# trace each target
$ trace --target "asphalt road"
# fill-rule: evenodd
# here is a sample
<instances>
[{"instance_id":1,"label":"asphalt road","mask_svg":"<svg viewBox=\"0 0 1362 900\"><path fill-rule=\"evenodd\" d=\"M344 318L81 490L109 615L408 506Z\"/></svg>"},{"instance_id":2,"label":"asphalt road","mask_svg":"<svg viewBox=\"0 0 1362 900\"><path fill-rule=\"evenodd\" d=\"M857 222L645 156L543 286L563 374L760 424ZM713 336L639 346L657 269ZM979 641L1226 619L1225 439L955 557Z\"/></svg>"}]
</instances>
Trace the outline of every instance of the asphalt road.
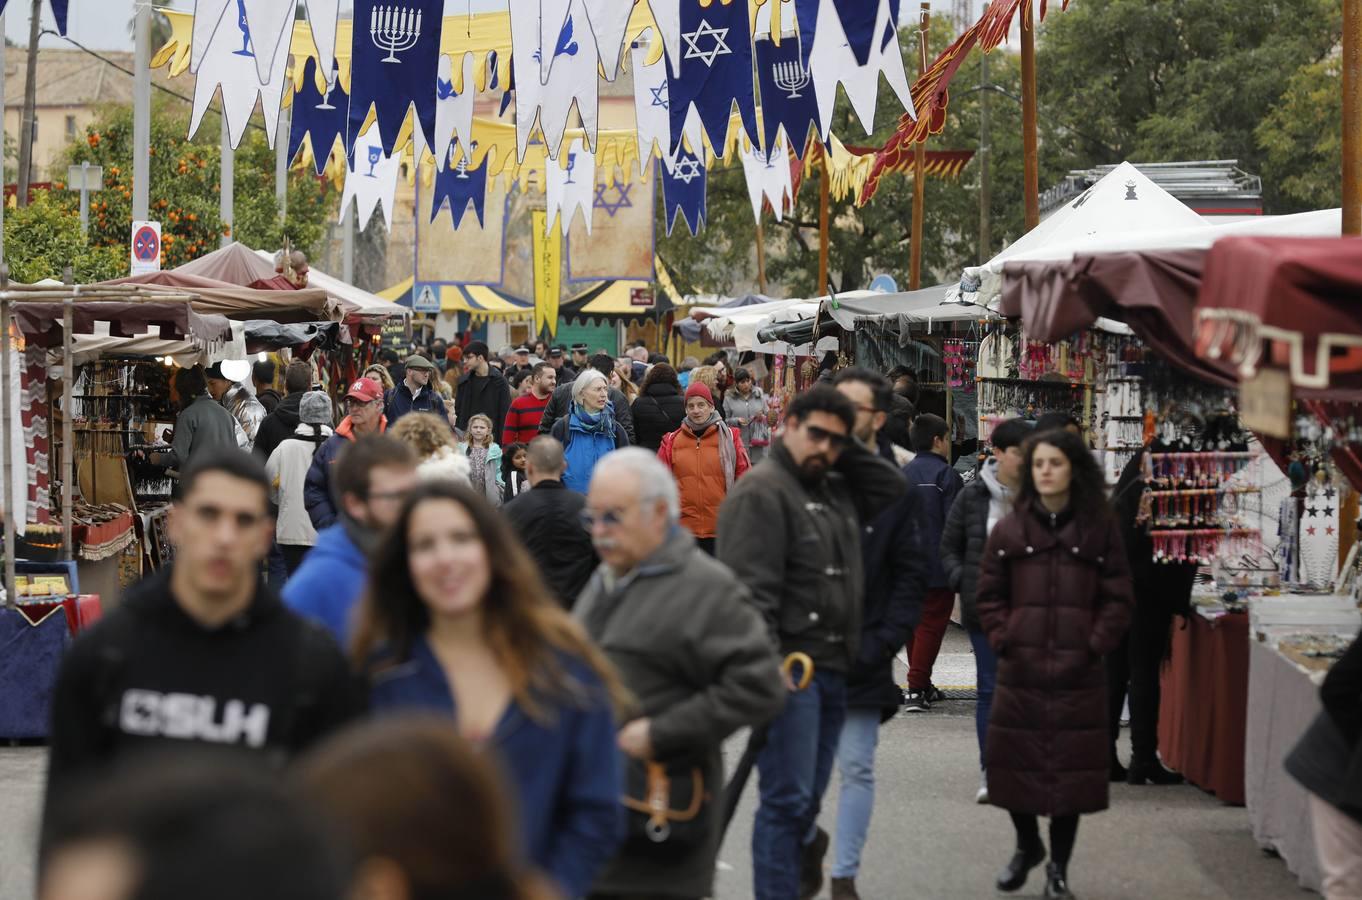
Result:
<instances>
[{"instance_id":1,"label":"asphalt road","mask_svg":"<svg viewBox=\"0 0 1362 900\"><path fill-rule=\"evenodd\" d=\"M953 699L924 714L903 715L883 726L877 764L877 804L858 886L866 900L969 900L1002 896L993 889L993 875L1012 853L1012 829L1004 812L973 803L978 777L972 701ZM1305 896L1280 860L1258 850L1251 836L1246 814L1190 786L1133 788L1114 786L1110 811L1082 820L1070 873L1071 887L1081 900L1263 900ZM36 829L45 762L43 748L0 748L0 900L28 900L32 895L33 836ZM752 781L722 852L715 897L736 900L751 897L750 838L756 781ZM942 668L948 672L966 671L968 645L957 631L948 638ZM823 825L831 832L836 806L836 778L824 805ZM1015 896L1038 896L1043 888L1038 874ZM726 749L730 767L742 750L741 735Z\"/></svg>"}]
</instances>

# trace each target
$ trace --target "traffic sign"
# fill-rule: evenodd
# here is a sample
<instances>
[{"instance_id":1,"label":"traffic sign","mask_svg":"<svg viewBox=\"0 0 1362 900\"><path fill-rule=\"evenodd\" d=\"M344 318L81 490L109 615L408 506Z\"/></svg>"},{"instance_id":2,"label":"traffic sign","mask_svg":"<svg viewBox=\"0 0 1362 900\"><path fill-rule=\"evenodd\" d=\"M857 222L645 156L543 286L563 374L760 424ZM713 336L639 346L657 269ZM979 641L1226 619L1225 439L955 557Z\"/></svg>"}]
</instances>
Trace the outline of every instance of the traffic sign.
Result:
<instances>
[{"instance_id":1,"label":"traffic sign","mask_svg":"<svg viewBox=\"0 0 1362 900\"><path fill-rule=\"evenodd\" d=\"M438 293L431 284L422 284L414 297L412 308L414 312L429 313L438 313L441 309L441 301Z\"/></svg>"},{"instance_id":2,"label":"traffic sign","mask_svg":"<svg viewBox=\"0 0 1362 900\"><path fill-rule=\"evenodd\" d=\"M131 274L136 275L159 271L161 267L161 223L153 221L133 221L131 232Z\"/></svg>"},{"instance_id":3,"label":"traffic sign","mask_svg":"<svg viewBox=\"0 0 1362 900\"><path fill-rule=\"evenodd\" d=\"M869 286L869 290L884 293L896 293L898 289L895 279L890 275L886 273L875 275Z\"/></svg>"}]
</instances>

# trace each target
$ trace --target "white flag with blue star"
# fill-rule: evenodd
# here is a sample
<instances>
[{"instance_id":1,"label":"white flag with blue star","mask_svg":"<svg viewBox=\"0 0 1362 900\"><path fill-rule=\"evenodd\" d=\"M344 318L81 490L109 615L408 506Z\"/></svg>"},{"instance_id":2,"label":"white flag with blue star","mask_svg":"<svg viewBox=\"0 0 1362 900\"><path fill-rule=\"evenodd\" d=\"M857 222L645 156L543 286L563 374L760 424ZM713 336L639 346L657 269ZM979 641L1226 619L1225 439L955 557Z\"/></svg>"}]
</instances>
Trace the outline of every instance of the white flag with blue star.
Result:
<instances>
[{"instance_id":1,"label":"white flag with blue star","mask_svg":"<svg viewBox=\"0 0 1362 900\"><path fill-rule=\"evenodd\" d=\"M843 86L855 112L867 134L873 133L877 99L879 77L882 73L910 116L916 117L909 84L898 42L896 24L890 18L890 0L878 0L874 33L877 37L870 49L868 63L860 65L843 29L842 22L833 3L827 0L820 3L808 68L818 102L819 118L824 138L828 136L839 83Z\"/></svg>"},{"instance_id":2,"label":"white flag with blue star","mask_svg":"<svg viewBox=\"0 0 1362 900\"><path fill-rule=\"evenodd\" d=\"M545 172L546 218L546 233L551 234L555 223L561 211L562 221L562 231L565 235L571 226L574 216L581 211L588 234L591 228L596 173L594 153L585 146L581 138L574 138L566 152L566 160L548 164Z\"/></svg>"},{"instance_id":3,"label":"white flag with blue star","mask_svg":"<svg viewBox=\"0 0 1362 900\"><path fill-rule=\"evenodd\" d=\"M665 55L650 65L646 62L650 46L649 40L660 40L654 29L645 29L630 50L635 104L635 116L639 154L638 171L641 176L649 172L655 153L671 156L670 106ZM703 131L698 114L691 108L683 130L685 138L694 149L702 146Z\"/></svg>"}]
</instances>

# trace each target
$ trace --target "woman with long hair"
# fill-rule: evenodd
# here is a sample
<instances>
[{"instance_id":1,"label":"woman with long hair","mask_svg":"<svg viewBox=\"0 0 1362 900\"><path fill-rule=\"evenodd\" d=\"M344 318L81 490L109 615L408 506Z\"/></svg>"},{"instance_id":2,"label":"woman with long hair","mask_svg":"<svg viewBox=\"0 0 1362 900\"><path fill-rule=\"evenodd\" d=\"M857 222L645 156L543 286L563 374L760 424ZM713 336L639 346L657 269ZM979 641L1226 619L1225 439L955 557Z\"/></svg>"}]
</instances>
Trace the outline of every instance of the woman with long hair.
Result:
<instances>
[{"instance_id":1,"label":"woman with long hair","mask_svg":"<svg viewBox=\"0 0 1362 900\"><path fill-rule=\"evenodd\" d=\"M1045 898L1071 898L1066 873L1081 815L1100 811L1108 807L1110 738L1103 657L1118 646L1132 616L1133 588L1119 526L1106 498L1104 476L1083 440L1068 431L1054 430L1029 437L1023 445L1022 483L1013 509L991 531L982 560L976 595L977 616L1000 662L986 739L985 760L989 802L1009 811L1018 837L1015 854L996 880L1000 891L1016 891L1024 885L1028 872L1047 857L1036 817L1049 815L1051 844Z\"/></svg>"},{"instance_id":2,"label":"woman with long hair","mask_svg":"<svg viewBox=\"0 0 1362 900\"><path fill-rule=\"evenodd\" d=\"M325 816L337 838L342 859L354 873L351 896L415 900L464 897L482 900L549 900L555 895L543 880L527 871L516 853L512 824L500 771L440 718L415 714L358 724L326 741L301 762L297 772L302 798Z\"/></svg>"},{"instance_id":3,"label":"woman with long hair","mask_svg":"<svg viewBox=\"0 0 1362 900\"><path fill-rule=\"evenodd\" d=\"M629 438L623 426L615 419L613 406L610 402L606 376L598 370L589 368L579 374L571 383L572 406L569 414L555 421L549 433L563 445L567 467L562 480L565 487L583 494L587 492L596 463L611 451L629 445Z\"/></svg>"},{"instance_id":4,"label":"woman with long hair","mask_svg":"<svg viewBox=\"0 0 1362 900\"><path fill-rule=\"evenodd\" d=\"M362 374L362 377L369 378L379 382L385 393L393 389L395 385L391 374L386 367L378 363L374 363L367 367Z\"/></svg>"},{"instance_id":5,"label":"woman with long hair","mask_svg":"<svg viewBox=\"0 0 1362 900\"><path fill-rule=\"evenodd\" d=\"M664 437L679 428L686 417L684 393L675 370L670 364L659 363L651 366L641 385L639 396L631 405L638 445L657 452Z\"/></svg>"},{"instance_id":6,"label":"woman with long hair","mask_svg":"<svg viewBox=\"0 0 1362 900\"><path fill-rule=\"evenodd\" d=\"M460 735L498 753L515 794L523 848L532 862L552 877L566 897L582 897L623 838L621 765L616 744L616 713L628 701L608 662L542 584L534 564L508 524L485 499L471 490L444 483L429 483L412 494L375 557L353 649L355 661L370 678L372 708L380 713L411 709L438 712L453 719Z\"/></svg>"}]
</instances>

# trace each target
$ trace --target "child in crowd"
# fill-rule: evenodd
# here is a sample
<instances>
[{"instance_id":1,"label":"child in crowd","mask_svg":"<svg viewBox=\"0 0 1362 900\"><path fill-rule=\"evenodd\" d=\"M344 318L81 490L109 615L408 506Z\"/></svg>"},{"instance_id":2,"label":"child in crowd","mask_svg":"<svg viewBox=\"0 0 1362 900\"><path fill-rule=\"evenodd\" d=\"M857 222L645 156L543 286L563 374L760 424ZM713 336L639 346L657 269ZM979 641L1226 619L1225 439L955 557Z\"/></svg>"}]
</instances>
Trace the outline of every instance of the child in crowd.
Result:
<instances>
[{"instance_id":1,"label":"child in crowd","mask_svg":"<svg viewBox=\"0 0 1362 900\"><path fill-rule=\"evenodd\" d=\"M458 445L460 452L468 459L470 466L470 480L474 491L484 495L495 507L502 504L502 449L492 440L492 420L484 414L476 414L469 419L466 440Z\"/></svg>"},{"instance_id":2,"label":"child in crowd","mask_svg":"<svg viewBox=\"0 0 1362 900\"><path fill-rule=\"evenodd\" d=\"M516 442L506 446L502 459L501 474L503 500L509 502L529 487L527 472L527 444Z\"/></svg>"}]
</instances>

